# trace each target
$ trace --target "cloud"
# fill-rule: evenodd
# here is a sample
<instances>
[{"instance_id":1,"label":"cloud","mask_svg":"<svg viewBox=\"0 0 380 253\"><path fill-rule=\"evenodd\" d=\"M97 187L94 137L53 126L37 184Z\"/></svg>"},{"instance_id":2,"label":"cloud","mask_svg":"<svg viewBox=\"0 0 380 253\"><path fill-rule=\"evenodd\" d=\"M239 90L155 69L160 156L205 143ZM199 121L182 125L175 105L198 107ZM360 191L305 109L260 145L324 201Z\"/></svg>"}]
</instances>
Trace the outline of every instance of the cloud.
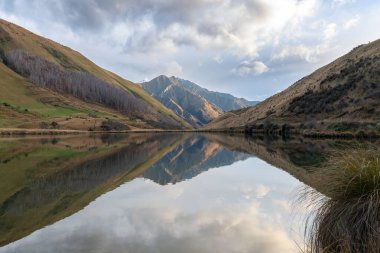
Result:
<instances>
[{"instance_id":1,"label":"cloud","mask_svg":"<svg viewBox=\"0 0 380 253\"><path fill-rule=\"evenodd\" d=\"M183 68L178 62L174 61L169 63L165 72L164 73L165 75L170 76L181 76L183 73Z\"/></svg>"},{"instance_id":2,"label":"cloud","mask_svg":"<svg viewBox=\"0 0 380 253\"><path fill-rule=\"evenodd\" d=\"M0 0L9 14L15 14L33 18L43 22L44 17L55 23L63 23L73 31L85 33L100 33L104 36L112 34L109 39L123 40L125 51L139 51L144 52L157 50L170 49L185 46L189 46L201 49L223 49L235 54L245 56L257 56L259 48L263 46L284 30L289 31L293 29L306 17L312 15L319 0L286 0L276 3L260 0L240 1L218 0L205 0L188 1L166 0L159 1L149 0L112 0L105 2L101 0L86 0L82 1L70 0L59 0L55 1L41 0L16 0L10 4L4 0ZM42 16L32 10L38 6L46 6L42 8L48 13ZM120 27L124 27L124 31L120 31Z\"/></svg>"},{"instance_id":3,"label":"cloud","mask_svg":"<svg viewBox=\"0 0 380 253\"><path fill-rule=\"evenodd\" d=\"M242 76L253 75L260 75L269 71L269 67L264 64L263 62L259 61L244 61L240 63L240 65L236 68L232 69L232 73L244 77Z\"/></svg>"},{"instance_id":4,"label":"cloud","mask_svg":"<svg viewBox=\"0 0 380 253\"><path fill-rule=\"evenodd\" d=\"M262 198L266 196L270 191L270 189L269 187L262 184L250 185L252 184L241 184L237 189L238 191L242 193L242 194L245 199L258 198Z\"/></svg>"},{"instance_id":5,"label":"cloud","mask_svg":"<svg viewBox=\"0 0 380 253\"><path fill-rule=\"evenodd\" d=\"M357 1L355 0L333 0L333 5L337 5L340 6L345 5L350 3L354 3Z\"/></svg>"},{"instance_id":6,"label":"cloud","mask_svg":"<svg viewBox=\"0 0 380 253\"><path fill-rule=\"evenodd\" d=\"M186 214L175 211L175 207L171 206L164 210L156 210L152 208L130 208L106 220L98 216L98 222L85 222L86 218L68 228L59 228L50 227L34 235L34 239L25 240L9 246L3 252L11 253L21 251L27 253L37 252L41 253L50 252L110 252L118 253L127 252L161 253L172 252L184 253L197 252L219 252L223 253L232 252L248 253L252 252L273 253L281 252L286 253L294 252L294 242L288 235L285 228L283 227L269 215L265 215L265 210L257 203L253 202L232 212L225 208L218 211L203 210L203 212Z\"/></svg>"},{"instance_id":7,"label":"cloud","mask_svg":"<svg viewBox=\"0 0 380 253\"><path fill-rule=\"evenodd\" d=\"M223 62L223 58L219 56L216 56L212 59L215 59L213 60L219 64L222 64Z\"/></svg>"},{"instance_id":8,"label":"cloud","mask_svg":"<svg viewBox=\"0 0 380 253\"><path fill-rule=\"evenodd\" d=\"M327 39L327 40L332 38L336 35L337 31L337 25L334 23L330 23L328 24L327 24L323 32L325 39Z\"/></svg>"},{"instance_id":9,"label":"cloud","mask_svg":"<svg viewBox=\"0 0 380 253\"><path fill-rule=\"evenodd\" d=\"M354 27L357 26L358 22L360 21L360 17L357 15L353 18L348 20L344 25L344 27L346 30Z\"/></svg>"}]
</instances>

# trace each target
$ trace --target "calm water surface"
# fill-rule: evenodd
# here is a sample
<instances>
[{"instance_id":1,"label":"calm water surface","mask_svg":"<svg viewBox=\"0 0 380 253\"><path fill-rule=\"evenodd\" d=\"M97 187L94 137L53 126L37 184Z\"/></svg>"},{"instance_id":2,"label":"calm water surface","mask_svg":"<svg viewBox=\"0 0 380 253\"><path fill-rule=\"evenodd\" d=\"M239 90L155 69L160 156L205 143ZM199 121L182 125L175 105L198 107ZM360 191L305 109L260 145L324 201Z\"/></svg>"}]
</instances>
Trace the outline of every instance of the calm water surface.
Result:
<instances>
[{"instance_id":1,"label":"calm water surface","mask_svg":"<svg viewBox=\"0 0 380 253\"><path fill-rule=\"evenodd\" d=\"M297 139L285 140L254 139L241 136L178 134L134 134L122 136L97 136L81 137L0 139L0 252L124 252L137 253L160 252L164 253L179 252L297 252L304 241L303 235L305 210L294 203L300 188L311 186L323 192L310 173L310 166L319 166L333 150L348 147L347 143L335 142L314 142Z\"/></svg>"}]
</instances>

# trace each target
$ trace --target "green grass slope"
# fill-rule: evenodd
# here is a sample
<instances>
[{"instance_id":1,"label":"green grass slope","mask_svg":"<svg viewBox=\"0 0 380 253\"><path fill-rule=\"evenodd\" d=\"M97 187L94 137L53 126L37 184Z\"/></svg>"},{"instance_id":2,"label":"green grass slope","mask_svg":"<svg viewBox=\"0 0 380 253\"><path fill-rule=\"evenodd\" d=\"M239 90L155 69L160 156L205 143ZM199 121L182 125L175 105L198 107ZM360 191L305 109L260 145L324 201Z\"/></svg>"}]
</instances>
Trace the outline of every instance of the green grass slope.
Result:
<instances>
[{"instance_id":1,"label":"green grass slope","mask_svg":"<svg viewBox=\"0 0 380 253\"><path fill-rule=\"evenodd\" d=\"M0 19L0 118L1 116L0 127L13 127L38 128L42 125L50 127L52 122L57 122L61 128L86 130L91 129L99 131L104 121L115 121L123 124L127 128L171 128L175 129L190 128L187 123L144 91L140 86L126 80L111 72L101 68L76 51L55 42L32 33L16 25ZM108 84L132 95L145 104L149 111L144 115L127 116L123 113L103 105L86 102L67 94L61 94L28 82L27 78L20 76L5 65L4 55L15 50L21 50L29 55L38 57L58 66L64 71L78 71L88 73L104 81Z\"/></svg>"}]
</instances>

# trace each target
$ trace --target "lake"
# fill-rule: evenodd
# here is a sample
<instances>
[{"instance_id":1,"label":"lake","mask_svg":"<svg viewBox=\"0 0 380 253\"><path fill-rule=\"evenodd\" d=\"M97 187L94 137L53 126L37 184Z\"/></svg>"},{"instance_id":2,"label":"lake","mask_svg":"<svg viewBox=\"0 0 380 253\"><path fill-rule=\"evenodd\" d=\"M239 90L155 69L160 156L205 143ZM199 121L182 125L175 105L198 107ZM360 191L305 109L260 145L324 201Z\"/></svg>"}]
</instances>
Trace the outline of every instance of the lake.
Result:
<instances>
[{"instance_id":1,"label":"lake","mask_svg":"<svg viewBox=\"0 0 380 253\"><path fill-rule=\"evenodd\" d=\"M236 135L210 134L189 134L164 133L160 134L138 134L120 135L0 138L0 253L17 252L115 252L147 253L152 252L248 252L274 253L281 252L299 252L306 247L307 239L305 233L306 219L314 214L309 210L314 204L310 201L305 205L299 202L305 191L314 191L326 198L333 198L327 187L329 183L318 170L335 153L379 144L337 140L326 141L297 138L288 139L264 137L258 138Z\"/></svg>"}]
</instances>

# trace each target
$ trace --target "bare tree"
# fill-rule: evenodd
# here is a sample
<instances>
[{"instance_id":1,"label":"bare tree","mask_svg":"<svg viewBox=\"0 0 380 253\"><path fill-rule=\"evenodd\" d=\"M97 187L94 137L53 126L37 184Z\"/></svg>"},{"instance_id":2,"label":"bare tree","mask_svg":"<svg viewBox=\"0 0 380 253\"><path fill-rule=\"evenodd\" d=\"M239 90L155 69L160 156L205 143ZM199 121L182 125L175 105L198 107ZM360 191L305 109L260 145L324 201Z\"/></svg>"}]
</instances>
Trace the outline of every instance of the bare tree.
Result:
<instances>
[{"instance_id":1,"label":"bare tree","mask_svg":"<svg viewBox=\"0 0 380 253\"><path fill-rule=\"evenodd\" d=\"M101 104L116 110L130 117L146 118L153 114L145 103L127 91L116 87L87 72L79 71L68 71L64 70L58 65L38 57L30 55L22 50L17 50L5 53L4 58L5 64L15 71L29 80L33 84L58 92L68 94L87 102Z\"/></svg>"}]
</instances>

